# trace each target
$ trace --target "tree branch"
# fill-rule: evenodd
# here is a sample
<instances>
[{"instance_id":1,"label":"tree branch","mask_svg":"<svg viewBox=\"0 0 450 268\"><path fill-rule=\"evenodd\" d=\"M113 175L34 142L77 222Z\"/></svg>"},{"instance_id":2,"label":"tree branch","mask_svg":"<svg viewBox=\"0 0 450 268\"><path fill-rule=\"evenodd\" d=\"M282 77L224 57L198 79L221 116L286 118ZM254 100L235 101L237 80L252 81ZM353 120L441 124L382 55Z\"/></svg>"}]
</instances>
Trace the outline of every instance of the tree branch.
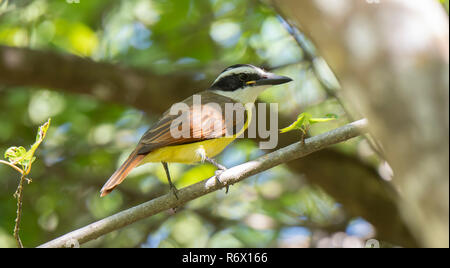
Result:
<instances>
[{"instance_id":1,"label":"tree branch","mask_svg":"<svg viewBox=\"0 0 450 268\"><path fill-rule=\"evenodd\" d=\"M222 184L218 183L214 176L210 178L184 188L178 191L178 200L170 193L167 194L98 221L53 240L38 247L64 247L82 244L147 217L151 216L168 209L181 206L187 202L212 192L219 190L227 185L231 185L241 181L247 178L276 166L307 155L331 145L345 141L366 132L367 121L362 119L325 133L306 139L304 145L301 141L290 145L246 163L228 169L222 173L220 179Z\"/></svg>"},{"instance_id":2,"label":"tree branch","mask_svg":"<svg viewBox=\"0 0 450 268\"><path fill-rule=\"evenodd\" d=\"M187 95L191 95L200 88L207 88L206 81L194 81L192 73L166 75L120 65L103 62L96 62L89 59L67 54L62 54L49 51L39 51L26 48L9 47L0 45L0 83L12 86L25 86L46 88L80 94L87 94L103 101L127 104L146 111L160 113L167 109L167 104L179 101Z\"/></svg>"}]
</instances>

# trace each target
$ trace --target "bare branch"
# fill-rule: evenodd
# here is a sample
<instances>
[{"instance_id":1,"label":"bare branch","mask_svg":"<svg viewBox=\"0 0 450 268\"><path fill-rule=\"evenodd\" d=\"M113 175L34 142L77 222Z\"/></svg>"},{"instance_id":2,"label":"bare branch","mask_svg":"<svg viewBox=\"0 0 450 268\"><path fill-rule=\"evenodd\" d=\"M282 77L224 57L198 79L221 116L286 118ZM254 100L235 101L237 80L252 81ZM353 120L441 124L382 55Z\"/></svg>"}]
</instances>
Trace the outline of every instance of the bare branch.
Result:
<instances>
[{"instance_id":1,"label":"bare branch","mask_svg":"<svg viewBox=\"0 0 450 268\"><path fill-rule=\"evenodd\" d=\"M168 75L158 74L149 71L103 62L99 62L69 54L63 54L47 51L42 51L4 46L0 46L0 84L15 86L27 86L54 89L79 94L87 94L101 100L131 105L139 109L160 113L167 109L167 104L179 101L186 95L190 95L199 90L198 86L207 87L206 81L193 80L194 74L172 74Z\"/></svg>"},{"instance_id":2,"label":"bare branch","mask_svg":"<svg viewBox=\"0 0 450 268\"><path fill-rule=\"evenodd\" d=\"M21 219L22 213L22 208L23 188L23 184L26 179L24 174L22 174L18 187L15 193L14 192L14 197L17 198L17 207L15 223L14 230L14 237L16 240L19 248L23 248L23 245L20 238L19 233Z\"/></svg>"},{"instance_id":3,"label":"bare branch","mask_svg":"<svg viewBox=\"0 0 450 268\"><path fill-rule=\"evenodd\" d=\"M21 174L23 174L23 170L11 163L3 160L0 160L0 163L7 165L11 167Z\"/></svg>"},{"instance_id":4,"label":"bare branch","mask_svg":"<svg viewBox=\"0 0 450 268\"><path fill-rule=\"evenodd\" d=\"M222 184L218 183L214 176L210 178L184 188L178 191L178 200L170 193L154 199L142 204L118 213L62 236L56 239L44 244L38 247L63 247L85 243L110 232L121 228L144 218L151 216L168 209L178 207L189 201L218 190L228 185L234 184L254 175L276 166L307 155L331 145L348 140L365 132L367 125L367 121L363 119L325 133L306 139L304 145L301 141L290 145L246 163L228 169L222 173L220 179Z\"/></svg>"}]
</instances>

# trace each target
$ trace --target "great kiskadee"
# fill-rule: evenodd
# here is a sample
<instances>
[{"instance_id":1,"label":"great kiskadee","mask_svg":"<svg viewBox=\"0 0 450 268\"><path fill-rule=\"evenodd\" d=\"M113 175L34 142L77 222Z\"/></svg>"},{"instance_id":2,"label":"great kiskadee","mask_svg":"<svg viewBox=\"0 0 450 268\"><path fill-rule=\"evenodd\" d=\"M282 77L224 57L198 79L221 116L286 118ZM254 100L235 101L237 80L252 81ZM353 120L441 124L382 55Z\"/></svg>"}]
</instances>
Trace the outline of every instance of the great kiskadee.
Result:
<instances>
[{"instance_id":1,"label":"great kiskadee","mask_svg":"<svg viewBox=\"0 0 450 268\"><path fill-rule=\"evenodd\" d=\"M124 180L132 169L145 163L152 162L161 162L165 170L170 187L177 198L176 189L171 180L167 162L189 163L201 162L206 161L214 165L219 170L226 170L223 166L217 163L213 158L225 149L235 138L243 133L250 123L251 117L251 109L246 109L245 123L241 129L232 130L230 136L230 123L225 122L223 110L216 107L224 108L226 103L234 104L239 103L243 104L254 103L258 95L270 86L282 84L292 81L290 78L273 74L255 66L247 64L239 64L228 67L224 70L207 90L197 93L201 98L201 107L202 113L194 113L195 107L192 96L183 101L190 109L188 114L190 121L190 137L173 137L171 130L173 123L180 116L165 112L162 116L142 137L137 146L128 158L110 178L101 189L101 196L105 196ZM218 129L210 127L215 120L221 120L223 127ZM237 119L233 118L232 126L239 126Z\"/></svg>"}]
</instances>

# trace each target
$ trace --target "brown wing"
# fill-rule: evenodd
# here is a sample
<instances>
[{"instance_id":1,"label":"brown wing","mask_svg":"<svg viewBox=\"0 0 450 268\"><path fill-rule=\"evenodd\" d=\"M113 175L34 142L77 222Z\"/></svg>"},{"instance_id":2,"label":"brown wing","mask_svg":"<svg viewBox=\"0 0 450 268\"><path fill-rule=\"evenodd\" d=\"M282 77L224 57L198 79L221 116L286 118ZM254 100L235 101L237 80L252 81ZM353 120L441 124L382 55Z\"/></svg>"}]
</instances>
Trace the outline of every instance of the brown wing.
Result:
<instances>
[{"instance_id":1,"label":"brown wing","mask_svg":"<svg viewBox=\"0 0 450 268\"><path fill-rule=\"evenodd\" d=\"M184 114L181 112L175 115L170 115L170 110L164 113L160 120L145 133L141 139L136 149L138 155L146 154L159 148L167 146L178 145L201 141L216 138L233 135L242 129L247 118L247 114L243 105L230 98L216 94L210 91L204 91L197 94L201 99L201 103L197 102L194 96L182 101L188 108ZM189 126L183 137L175 137L170 130L178 130L179 134L182 129L181 121L188 119ZM233 104L236 112L226 116L227 111Z\"/></svg>"}]
</instances>

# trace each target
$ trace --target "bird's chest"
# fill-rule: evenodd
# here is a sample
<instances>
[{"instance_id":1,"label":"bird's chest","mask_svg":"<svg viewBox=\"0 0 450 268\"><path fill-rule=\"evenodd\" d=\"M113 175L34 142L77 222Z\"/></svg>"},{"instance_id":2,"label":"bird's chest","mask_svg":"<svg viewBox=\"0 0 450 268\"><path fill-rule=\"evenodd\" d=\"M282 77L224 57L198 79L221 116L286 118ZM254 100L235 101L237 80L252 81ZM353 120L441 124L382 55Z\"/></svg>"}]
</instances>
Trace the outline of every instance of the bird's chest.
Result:
<instances>
[{"instance_id":1,"label":"bird's chest","mask_svg":"<svg viewBox=\"0 0 450 268\"><path fill-rule=\"evenodd\" d=\"M188 164L203 161L207 157L212 158L221 152L247 129L251 121L252 115L251 109L247 109L247 119L242 129L237 133L232 136L229 136L201 141L192 143L162 147L150 153L143 159L139 165L150 162L171 162L184 163Z\"/></svg>"},{"instance_id":2,"label":"bird's chest","mask_svg":"<svg viewBox=\"0 0 450 268\"><path fill-rule=\"evenodd\" d=\"M188 144L179 145L164 147L156 150L145 157L141 163L141 164L149 162L158 162L162 161L167 162L188 163L186 164L198 162L204 160L206 156L211 158L214 157L222 151L236 138L234 137L229 138L222 138L207 140L201 142L197 142Z\"/></svg>"}]
</instances>

